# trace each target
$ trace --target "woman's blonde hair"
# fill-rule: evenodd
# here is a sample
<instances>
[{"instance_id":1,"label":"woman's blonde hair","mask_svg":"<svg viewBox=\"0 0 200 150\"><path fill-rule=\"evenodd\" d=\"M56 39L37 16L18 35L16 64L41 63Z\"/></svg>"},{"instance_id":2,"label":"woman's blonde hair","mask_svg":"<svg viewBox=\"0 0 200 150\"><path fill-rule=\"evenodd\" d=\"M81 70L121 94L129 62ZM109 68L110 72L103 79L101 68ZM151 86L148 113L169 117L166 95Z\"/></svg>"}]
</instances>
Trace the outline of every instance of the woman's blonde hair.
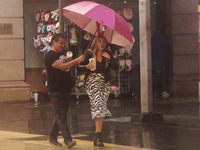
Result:
<instances>
[{"instance_id":1,"label":"woman's blonde hair","mask_svg":"<svg viewBox=\"0 0 200 150\"><path fill-rule=\"evenodd\" d=\"M97 53L98 48L97 50L97 44L99 39L102 38L106 41L106 45L104 50L102 51L104 52L108 52L110 55L110 50L108 42L105 36L101 34L97 36L96 36L93 41L91 47L90 51L93 53L93 56L96 60L97 58L96 59ZM105 68L109 67L108 66L108 62L103 56L103 60L104 58L106 63L105 65Z\"/></svg>"}]
</instances>

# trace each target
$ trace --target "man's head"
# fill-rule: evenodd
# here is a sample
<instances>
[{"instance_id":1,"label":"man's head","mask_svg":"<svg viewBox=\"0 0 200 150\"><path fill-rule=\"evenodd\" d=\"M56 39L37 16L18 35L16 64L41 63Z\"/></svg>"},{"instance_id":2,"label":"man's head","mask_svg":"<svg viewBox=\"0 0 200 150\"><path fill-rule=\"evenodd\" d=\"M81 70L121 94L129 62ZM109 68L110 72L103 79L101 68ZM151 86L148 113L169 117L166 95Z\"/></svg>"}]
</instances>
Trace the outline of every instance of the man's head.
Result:
<instances>
[{"instance_id":1,"label":"man's head","mask_svg":"<svg viewBox=\"0 0 200 150\"><path fill-rule=\"evenodd\" d=\"M58 53L62 52L63 49L65 45L65 38L61 33L57 33L59 34L55 34L52 38L52 42L51 40L52 44L52 50Z\"/></svg>"}]
</instances>

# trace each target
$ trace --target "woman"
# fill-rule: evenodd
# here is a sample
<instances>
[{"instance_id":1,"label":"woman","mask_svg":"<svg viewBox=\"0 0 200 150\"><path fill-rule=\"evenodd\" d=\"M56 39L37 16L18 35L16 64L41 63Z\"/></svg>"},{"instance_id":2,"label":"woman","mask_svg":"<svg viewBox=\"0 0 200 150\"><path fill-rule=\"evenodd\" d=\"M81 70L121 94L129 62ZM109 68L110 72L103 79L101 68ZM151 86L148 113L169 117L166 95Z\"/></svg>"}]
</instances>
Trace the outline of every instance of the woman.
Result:
<instances>
[{"instance_id":1,"label":"woman","mask_svg":"<svg viewBox=\"0 0 200 150\"><path fill-rule=\"evenodd\" d=\"M107 39L102 35L98 35L93 41L92 46L91 44L91 49L86 51L84 54L86 57L84 61L80 63L78 67L78 71L87 71L87 73L85 77L85 87L87 91L88 96L90 100L91 113L92 117L95 121L96 127L96 129L94 137L94 146L104 147L104 145L102 142L101 134L104 117L106 116L110 117L112 115L111 114L107 107L107 101L109 96L110 90L110 81L111 77L110 70L111 67L114 71L118 71L119 67L118 63L116 62L114 57L113 56L110 51ZM94 70L94 67L92 63L88 63L90 58L95 58L96 60L96 70ZM93 70L95 71L90 71Z\"/></svg>"}]
</instances>

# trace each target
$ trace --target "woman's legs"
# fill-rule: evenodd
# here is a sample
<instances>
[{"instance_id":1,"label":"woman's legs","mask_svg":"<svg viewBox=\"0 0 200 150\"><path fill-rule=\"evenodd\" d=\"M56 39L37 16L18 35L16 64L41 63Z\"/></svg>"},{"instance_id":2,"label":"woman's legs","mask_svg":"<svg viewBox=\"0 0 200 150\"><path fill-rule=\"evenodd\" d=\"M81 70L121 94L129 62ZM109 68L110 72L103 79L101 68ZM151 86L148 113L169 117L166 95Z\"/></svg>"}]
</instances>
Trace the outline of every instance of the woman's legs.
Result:
<instances>
[{"instance_id":1,"label":"woman's legs","mask_svg":"<svg viewBox=\"0 0 200 150\"><path fill-rule=\"evenodd\" d=\"M95 118L96 130L95 132L98 133L96 132L101 132L104 119L105 118Z\"/></svg>"},{"instance_id":2,"label":"woman's legs","mask_svg":"<svg viewBox=\"0 0 200 150\"><path fill-rule=\"evenodd\" d=\"M104 119L105 118L95 118L96 130L94 136L94 146L103 147L104 147L104 145L102 141L102 136L101 132Z\"/></svg>"},{"instance_id":3,"label":"woman's legs","mask_svg":"<svg viewBox=\"0 0 200 150\"><path fill-rule=\"evenodd\" d=\"M106 116L110 117L111 115L111 114L107 107L107 101L109 96L110 90L110 86L109 82L107 83L106 84L104 78L101 74L91 73L87 78L85 86L86 87L88 96L90 100L91 115L94 120L96 125L94 137L94 146L103 147L104 147L104 145L102 141L102 129L104 118L104 116Z\"/></svg>"}]
</instances>

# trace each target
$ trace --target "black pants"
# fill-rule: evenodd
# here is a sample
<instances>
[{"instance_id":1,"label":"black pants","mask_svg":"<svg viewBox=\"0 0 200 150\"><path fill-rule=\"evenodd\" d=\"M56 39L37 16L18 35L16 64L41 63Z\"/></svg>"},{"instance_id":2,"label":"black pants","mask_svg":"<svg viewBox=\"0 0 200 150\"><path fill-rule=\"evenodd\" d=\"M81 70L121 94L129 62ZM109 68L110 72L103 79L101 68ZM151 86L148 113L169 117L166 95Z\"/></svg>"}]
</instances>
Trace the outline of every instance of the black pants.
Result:
<instances>
[{"instance_id":1,"label":"black pants","mask_svg":"<svg viewBox=\"0 0 200 150\"><path fill-rule=\"evenodd\" d=\"M163 90L164 91L167 91L167 86L166 71L166 66L165 62L153 61L152 67L153 83L153 91L155 91L159 93L157 94L161 94Z\"/></svg>"},{"instance_id":2,"label":"black pants","mask_svg":"<svg viewBox=\"0 0 200 150\"><path fill-rule=\"evenodd\" d=\"M56 92L52 92L50 93L49 94L50 98L52 102L55 113L55 120L53 122L52 129L51 127L50 134L50 139L53 140L57 140L57 137L60 130L64 140L64 142L68 142L67 141L72 139L67 123L67 113L69 106L69 101L70 93L62 93Z\"/></svg>"}]
</instances>

